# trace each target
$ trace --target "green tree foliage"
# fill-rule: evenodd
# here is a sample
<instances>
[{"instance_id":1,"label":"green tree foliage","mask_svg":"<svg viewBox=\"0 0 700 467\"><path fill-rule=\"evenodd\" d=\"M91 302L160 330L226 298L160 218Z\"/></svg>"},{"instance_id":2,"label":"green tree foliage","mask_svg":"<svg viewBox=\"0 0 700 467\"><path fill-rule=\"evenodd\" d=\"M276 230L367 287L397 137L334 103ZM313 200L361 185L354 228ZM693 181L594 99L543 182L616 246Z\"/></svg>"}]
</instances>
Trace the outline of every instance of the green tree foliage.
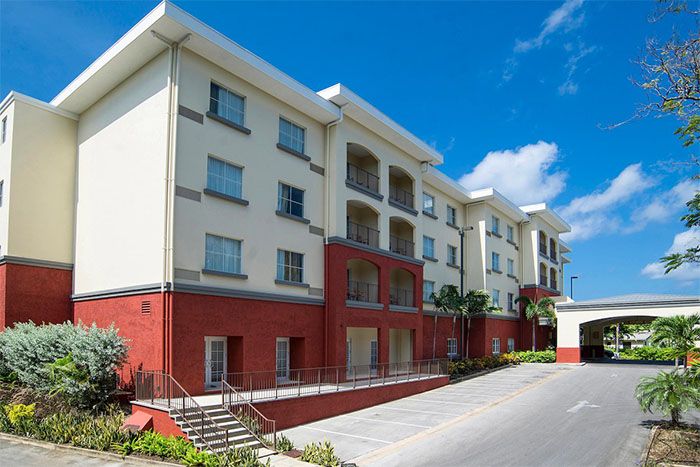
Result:
<instances>
[{"instance_id":1,"label":"green tree foliage","mask_svg":"<svg viewBox=\"0 0 700 467\"><path fill-rule=\"evenodd\" d=\"M659 345L671 348L675 350L676 366L678 366L678 358L682 357L695 348L695 342L700 340L700 315L695 314L687 316L680 315L669 317L663 317L657 318L653 321L651 326L652 334L648 342L653 345Z\"/></svg>"},{"instance_id":2,"label":"green tree foliage","mask_svg":"<svg viewBox=\"0 0 700 467\"><path fill-rule=\"evenodd\" d=\"M693 408L697 408L700 401L700 390L689 374L677 369L670 372L662 371L655 376L642 377L635 391L635 396L644 412L651 412L655 409L665 416L670 416L673 424L679 424L683 412Z\"/></svg>"},{"instance_id":3,"label":"green tree foliage","mask_svg":"<svg viewBox=\"0 0 700 467\"><path fill-rule=\"evenodd\" d=\"M515 301L524 305L524 313L527 320L532 320L532 351L536 351L536 322L540 317L545 318L555 319L555 303L550 297L542 297L539 301L535 302L527 296L519 296Z\"/></svg>"},{"instance_id":4,"label":"green tree foliage","mask_svg":"<svg viewBox=\"0 0 700 467\"><path fill-rule=\"evenodd\" d=\"M433 301L436 311L447 313L451 313L453 316L452 336L454 337L454 325L457 316L462 314L464 311L464 300L461 296L458 289L455 285L449 285L447 284L442 286L440 290L431 294L431 298ZM437 313L434 317L433 348L433 359L435 358L436 348L436 334L438 314Z\"/></svg>"},{"instance_id":5,"label":"green tree foliage","mask_svg":"<svg viewBox=\"0 0 700 467\"><path fill-rule=\"evenodd\" d=\"M488 291L477 289L474 290L470 290L466 293L464 298L465 302L464 314L467 318L466 353L465 358L469 358L469 343L472 317L479 314L498 311L500 310L492 305L492 298Z\"/></svg>"}]
</instances>

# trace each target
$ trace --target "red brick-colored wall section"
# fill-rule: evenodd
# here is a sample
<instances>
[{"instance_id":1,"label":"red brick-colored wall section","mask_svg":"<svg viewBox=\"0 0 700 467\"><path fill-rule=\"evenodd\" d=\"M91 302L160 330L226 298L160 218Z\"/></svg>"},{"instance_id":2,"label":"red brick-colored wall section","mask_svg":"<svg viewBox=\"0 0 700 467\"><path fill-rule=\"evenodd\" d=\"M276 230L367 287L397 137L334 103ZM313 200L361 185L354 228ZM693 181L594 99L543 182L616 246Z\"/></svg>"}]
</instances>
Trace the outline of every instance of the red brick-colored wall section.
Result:
<instances>
[{"instance_id":1,"label":"red brick-colored wall section","mask_svg":"<svg viewBox=\"0 0 700 467\"><path fill-rule=\"evenodd\" d=\"M327 331L327 346L326 366L344 365L346 356L346 327L365 327L378 329L379 363L389 362L389 329L409 329L413 331L414 346L413 360L424 359L422 311L422 298L423 266L396 258L379 254L342 244L326 244L325 249L326 279L325 297L327 301L325 323ZM378 268L379 302L385 305L382 310L374 310L346 307L347 289L347 262L353 259L367 260ZM393 269L404 269L414 276L413 293L414 305L418 312L389 311L390 289L390 274Z\"/></svg>"},{"instance_id":2,"label":"red brick-colored wall section","mask_svg":"<svg viewBox=\"0 0 700 467\"><path fill-rule=\"evenodd\" d=\"M505 354L508 350L508 338L513 338L516 350L518 349L520 332L520 321L516 320L482 317L471 319L471 330L469 338L469 358L492 355L492 338L500 338L500 352Z\"/></svg>"},{"instance_id":3,"label":"red brick-colored wall section","mask_svg":"<svg viewBox=\"0 0 700 467\"><path fill-rule=\"evenodd\" d=\"M163 313L163 301L167 294L154 293L148 294L74 302L74 316L75 322L81 321L88 326L94 323L99 327L108 327L113 324L118 328L120 335L128 339L129 350L128 362L121 371L122 384L128 384L132 382L132 377L138 369L151 370L161 370L165 368L164 339L165 335L164 328L166 323ZM141 307L146 304L150 306L150 313Z\"/></svg>"},{"instance_id":4,"label":"red brick-colored wall section","mask_svg":"<svg viewBox=\"0 0 700 467\"><path fill-rule=\"evenodd\" d=\"M549 346L555 344L554 339L555 333L550 326L540 326L536 321L535 326L535 341L537 350L544 350ZM524 306L521 302L521 341L520 350L532 350L532 320L526 320L523 312ZM520 288L520 295L529 297L532 301L537 301L544 297L554 297L558 295L547 289L539 287Z\"/></svg>"},{"instance_id":5,"label":"red brick-colored wall section","mask_svg":"<svg viewBox=\"0 0 700 467\"><path fill-rule=\"evenodd\" d=\"M580 350L578 347L573 348L569 348L557 347L556 352L556 359L557 363L578 363L581 361Z\"/></svg>"},{"instance_id":6,"label":"red brick-colored wall section","mask_svg":"<svg viewBox=\"0 0 700 467\"><path fill-rule=\"evenodd\" d=\"M7 263L0 266L0 330L14 323L32 321L38 324L43 323L61 323L72 319L72 310L70 298L72 288L72 270Z\"/></svg>"},{"instance_id":7,"label":"red brick-colored wall section","mask_svg":"<svg viewBox=\"0 0 700 467\"><path fill-rule=\"evenodd\" d=\"M437 332L434 332L435 327L435 317L423 314L423 355L425 359L433 358L433 336L436 335L435 346L435 358L447 358L447 339L453 337L457 339L457 351L459 352L460 347L461 325L459 316L454 322L454 336L453 333L453 317L439 316L437 320ZM465 334L466 332L466 320L465 322Z\"/></svg>"},{"instance_id":8,"label":"red brick-colored wall section","mask_svg":"<svg viewBox=\"0 0 700 467\"><path fill-rule=\"evenodd\" d=\"M290 337L290 357L293 368L323 367L323 307L319 305L310 305L214 296L175 292L173 298L172 338L173 342L172 365L172 374L185 389L194 395L204 393L205 367L205 336L228 336L227 342L233 345L227 349L229 354L228 364L238 366L226 369L230 372L274 371L276 367L276 337Z\"/></svg>"},{"instance_id":9,"label":"red brick-colored wall section","mask_svg":"<svg viewBox=\"0 0 700 467\"><path fill-rule=\"evenodd\" d=\"M276 421L276 429L280 430L369 407L423 392L446 385L450 379L446 376L421 381L395 384L355 390L267 402L255 403L254 406L265 416Z\"/></svg>"},{"instance_id":10,"label":"red brick-colored wall section","mask_svg":"<svg viewBox=\"0 0 700 467\"><path fill-rule=\"evenodd\" d=\"M166 408L162 410L156 408L143 406L133 401L132 406L132 414L139 413L144 413L151 417L152 417L152 426L153 430L166 436L178 436L188 438L185 434L170 416Z\"/></svg>"}]
</instances>

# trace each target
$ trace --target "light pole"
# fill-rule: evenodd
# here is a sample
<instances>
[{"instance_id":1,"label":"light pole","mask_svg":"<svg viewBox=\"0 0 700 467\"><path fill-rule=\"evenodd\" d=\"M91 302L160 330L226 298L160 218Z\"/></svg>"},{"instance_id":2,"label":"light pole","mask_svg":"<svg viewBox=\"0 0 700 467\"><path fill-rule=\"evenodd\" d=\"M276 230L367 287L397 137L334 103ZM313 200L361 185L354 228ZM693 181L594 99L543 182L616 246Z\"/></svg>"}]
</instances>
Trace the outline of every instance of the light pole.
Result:
<instances>
[{"instance_id":1,"label":"light pole","mask_svg":"<svg viewBox=\"0 0 700 467\"><path fill-rule=\"evenodd\" d=\"M460 227L458 230L460 238L460 296L464 299L464 243L465 231L470 231L475 229L471 226L467 226L465 227ZM462 313L461 320L461 340L460 338L461 355L463 358L464 354L464 316Z\"/></svg>"},{"instance_id":2,"label":"light pole","mask_svg":"<svg viewBox=\"0 0 700 467\"><path fill-rule=\"evenodd\" d=\"M573 298L573 283L574 279L578 279L580 277L578 276L571 276L570 279L570 298L574 299Z\"/></svg>"}]
</instances>

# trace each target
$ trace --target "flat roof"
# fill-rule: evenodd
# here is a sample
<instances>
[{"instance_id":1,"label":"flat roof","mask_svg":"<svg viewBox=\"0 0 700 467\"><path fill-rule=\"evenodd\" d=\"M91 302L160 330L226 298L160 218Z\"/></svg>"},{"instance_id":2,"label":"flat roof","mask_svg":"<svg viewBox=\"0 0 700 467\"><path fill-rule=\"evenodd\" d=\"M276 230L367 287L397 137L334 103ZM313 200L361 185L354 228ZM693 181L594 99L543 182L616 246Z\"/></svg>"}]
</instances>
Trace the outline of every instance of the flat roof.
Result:
<instances>
[{"instance_id":1,"label":"flat roof","mask_svg":"<svg viewBox=\"0 0 700 467\"><path fill-rule=\"evenodd\" d=\"M598 308L648 307L676 306L681 305L700 305L700 296L696 295L651 294L631 294L579 301L557 304L557 311L575 311L579 309Z\"/></svg>"}]
</instances>

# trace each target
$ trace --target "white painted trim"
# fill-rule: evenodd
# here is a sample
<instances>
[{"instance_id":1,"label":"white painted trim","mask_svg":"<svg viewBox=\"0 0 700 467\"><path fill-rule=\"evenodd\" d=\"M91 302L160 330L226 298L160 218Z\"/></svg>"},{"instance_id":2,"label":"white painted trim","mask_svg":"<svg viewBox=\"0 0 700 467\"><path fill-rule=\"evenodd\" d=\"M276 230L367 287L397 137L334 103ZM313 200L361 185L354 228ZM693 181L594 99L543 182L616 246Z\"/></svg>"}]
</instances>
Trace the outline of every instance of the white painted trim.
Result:
<instances>
[{"instance_id":1,"label":"white painted trim","mask_svg":"<svg viewBox=\"0 0 700 467\"><path fill-rule=\"evenodd\" d=\"M76 114L54 106L54 105L44 102L40 100L11 90L6 97L0 102L0 114L2 113L15 101L21 102L25 104L33 106L42 110L48 111L73 120L79 120L79 116Z\"/></svg>"}]
</instances>

